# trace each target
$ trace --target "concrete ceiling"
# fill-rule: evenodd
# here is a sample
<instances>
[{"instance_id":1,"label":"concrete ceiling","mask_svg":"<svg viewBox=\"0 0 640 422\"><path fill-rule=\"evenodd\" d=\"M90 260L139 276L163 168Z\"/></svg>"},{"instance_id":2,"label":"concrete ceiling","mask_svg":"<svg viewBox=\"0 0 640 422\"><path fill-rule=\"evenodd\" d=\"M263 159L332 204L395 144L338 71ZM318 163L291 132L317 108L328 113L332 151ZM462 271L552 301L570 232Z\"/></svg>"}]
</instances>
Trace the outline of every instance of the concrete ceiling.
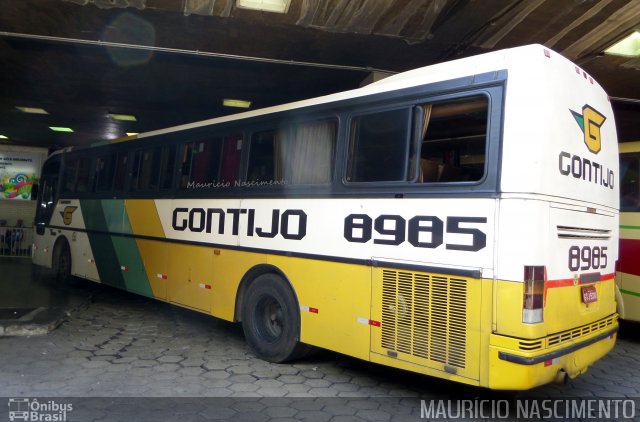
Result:
<instances>
[{"instance_id":1,"label":"concrete ceiling","mask_svg":"<svg viewBox=\"0 0 640 422\"><path fill-rule=\"evenodd\" d=\"M292 0L286 15L237 8L235 0L2 0L0 7L0 133L10 138L4 143L54 148L82 144L124 136L125 132L141 132L237 112L222 105L222 98L238 98L252 100L252 109L358 87L373 71L398 72L447 60L530 43L542 43L578 63L606 88L613 101L620 141L640 140L640 60L602 55L602 50L640 27L640 0ZM108 113L134 114L138 122L119 122L108 118ZM16 106L40 107L48 111L48 115L24 114ZM75 133L53 133L48 126L69 126Z\"/></svg>"}]
</instances>

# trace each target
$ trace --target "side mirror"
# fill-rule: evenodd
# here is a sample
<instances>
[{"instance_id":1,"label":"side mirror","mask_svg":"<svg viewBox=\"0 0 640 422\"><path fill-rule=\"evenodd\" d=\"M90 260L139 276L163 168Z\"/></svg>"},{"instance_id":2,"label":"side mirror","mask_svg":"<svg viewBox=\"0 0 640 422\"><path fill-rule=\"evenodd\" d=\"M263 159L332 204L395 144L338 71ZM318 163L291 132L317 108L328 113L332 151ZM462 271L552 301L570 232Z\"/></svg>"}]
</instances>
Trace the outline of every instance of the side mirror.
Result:
<instances>
[{"instance_id":1,"label":"side mirror","mask_svg":"<svg viewBox=\"0 0 640 422\"><path fill-rule=\"evenodd\" d=\"M39 188L39 184L33 184L31 188L31 195L30 199L33 200L37 200Z\"/></svg>"}]
</instances>

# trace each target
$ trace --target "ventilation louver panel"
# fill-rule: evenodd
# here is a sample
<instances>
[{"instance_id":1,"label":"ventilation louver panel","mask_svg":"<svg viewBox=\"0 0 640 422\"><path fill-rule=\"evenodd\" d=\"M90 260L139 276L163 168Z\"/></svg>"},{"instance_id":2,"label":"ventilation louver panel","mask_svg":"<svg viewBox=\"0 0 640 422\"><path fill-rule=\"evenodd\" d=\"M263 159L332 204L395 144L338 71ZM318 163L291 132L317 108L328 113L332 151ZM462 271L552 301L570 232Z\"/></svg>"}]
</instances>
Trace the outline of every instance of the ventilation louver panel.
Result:
<instances>
[{"instance_id":1,"label":"ventilation louver panel","mask_svg":"<svg viewBox=\"0 0 640 422\"><path fill-rule=\"evenodd\" d=\"M451 277L430 275L408 272L383 270L382 303L381 346L390 351L406 354L459 368L466 368L467 323L467 281Z\"/></svg>"}]
</instances>

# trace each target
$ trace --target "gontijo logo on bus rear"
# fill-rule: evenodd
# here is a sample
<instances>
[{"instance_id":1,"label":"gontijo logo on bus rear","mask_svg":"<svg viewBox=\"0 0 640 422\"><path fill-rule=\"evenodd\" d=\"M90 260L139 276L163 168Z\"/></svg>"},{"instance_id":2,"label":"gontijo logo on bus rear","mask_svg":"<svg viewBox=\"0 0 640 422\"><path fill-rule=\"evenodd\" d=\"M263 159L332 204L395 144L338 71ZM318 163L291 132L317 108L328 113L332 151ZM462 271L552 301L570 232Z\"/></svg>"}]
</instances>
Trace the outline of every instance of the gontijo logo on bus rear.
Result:
<instances>
[{"instance_id":1,"label":"gontijo logo on bus rear","mask_svg":"<svg viewBox=\"0 0 640 422\"><path fill-rule=\"evenodd\" d=\"M589 105L584 105L582 109L582 115L572 110L570 110L573 116L583 132L585 144L590 151L596 154L601 150L601 135L600 128L606 119L607 118Z\"/></svg>"},{"instance_id":2,"label":"gontijo logo on bus rear","mask_svg":"<svg viewBox=\"0 0 640 422\"><path fill-rule=\"evenodd\" d=\"M562 176L568 176L597 184L610 189L614 189L614 172L603 165L589 158L584 157L580 155L562 151L559 155L559 170ZM601 133L600 129L606 120L605 116L586 103L582 108L582 114L570 109L569 110L577 123L583 134L584 143L589 152L597 155L600 151L602 146Z\"/></svg>"}]
</instances>

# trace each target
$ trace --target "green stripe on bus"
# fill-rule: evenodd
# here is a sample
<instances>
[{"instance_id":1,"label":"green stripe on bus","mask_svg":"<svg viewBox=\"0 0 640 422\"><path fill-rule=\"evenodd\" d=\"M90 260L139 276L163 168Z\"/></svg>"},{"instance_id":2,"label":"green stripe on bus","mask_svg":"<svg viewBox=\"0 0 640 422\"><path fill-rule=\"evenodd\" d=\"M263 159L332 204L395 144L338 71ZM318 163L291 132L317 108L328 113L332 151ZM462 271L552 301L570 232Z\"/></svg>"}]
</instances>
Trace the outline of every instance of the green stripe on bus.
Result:
<instances>
[{"instance_id":1,"label":"green stripe on bus","mask_svg":"<svg viewBox=\"0 0 640 422\"><path fill-rule=\"evenodd\" d=\"M124 204L124 200L101 200L100 203L105 217L106 227L107 225L106 231L119 233L132 234L132 231L130 223L126 213L126 209Z\"/></svg>"},{"instance_id":2,"label":"green stripe on bus","mask_svg":"<svg viewBox=\"0 0 640 422\"><path fill-rule=\"evenodd\" d=\"M126 289L133 292L150 297L154 297L152 291L137 244L135 239L131 237L115 236L110 236L120 270ZM102 200L102 205L109 231L118 233L133 234L125 205L123 200Z\"/></svg>"},{"instance_id":3,"label":"green stripe on bus","mask_svg":"<svg viewBox=\"0 0 640 422\"><path fill-rule=\"evenodd\" d=\"M636 296L640 297L640 293L638 292L631 291L622 289L620 289L621 292L625 294Z\"/></svg>"},{"instance_id":4,"label":"green stripe on bus","mask_svg":"<svg viewBox=\"0 0 640 422\"><path fill-rule=\"evenodd\" d=\"M624 225L620 225L619 228L622 229L640 230L640 226Z\"/></svg>"},{"instance_id":5,"label":"green stripe on bus","mask_svg":"<svg viewBox=\"0 0 640 422\"><path fill-rule=\"evenodd\" d=\"M80 200L80 204L84 218L85 226L88 231L88 235L91 248L100 279L102 283L123 289L126 289L122 271L116 266L117 260L116 252L111 237L108 233L109 229L109 220L105 215L105 211L100 200ZM92 230L102 233L91 232Z\"/></svg>"}]
</instances>

